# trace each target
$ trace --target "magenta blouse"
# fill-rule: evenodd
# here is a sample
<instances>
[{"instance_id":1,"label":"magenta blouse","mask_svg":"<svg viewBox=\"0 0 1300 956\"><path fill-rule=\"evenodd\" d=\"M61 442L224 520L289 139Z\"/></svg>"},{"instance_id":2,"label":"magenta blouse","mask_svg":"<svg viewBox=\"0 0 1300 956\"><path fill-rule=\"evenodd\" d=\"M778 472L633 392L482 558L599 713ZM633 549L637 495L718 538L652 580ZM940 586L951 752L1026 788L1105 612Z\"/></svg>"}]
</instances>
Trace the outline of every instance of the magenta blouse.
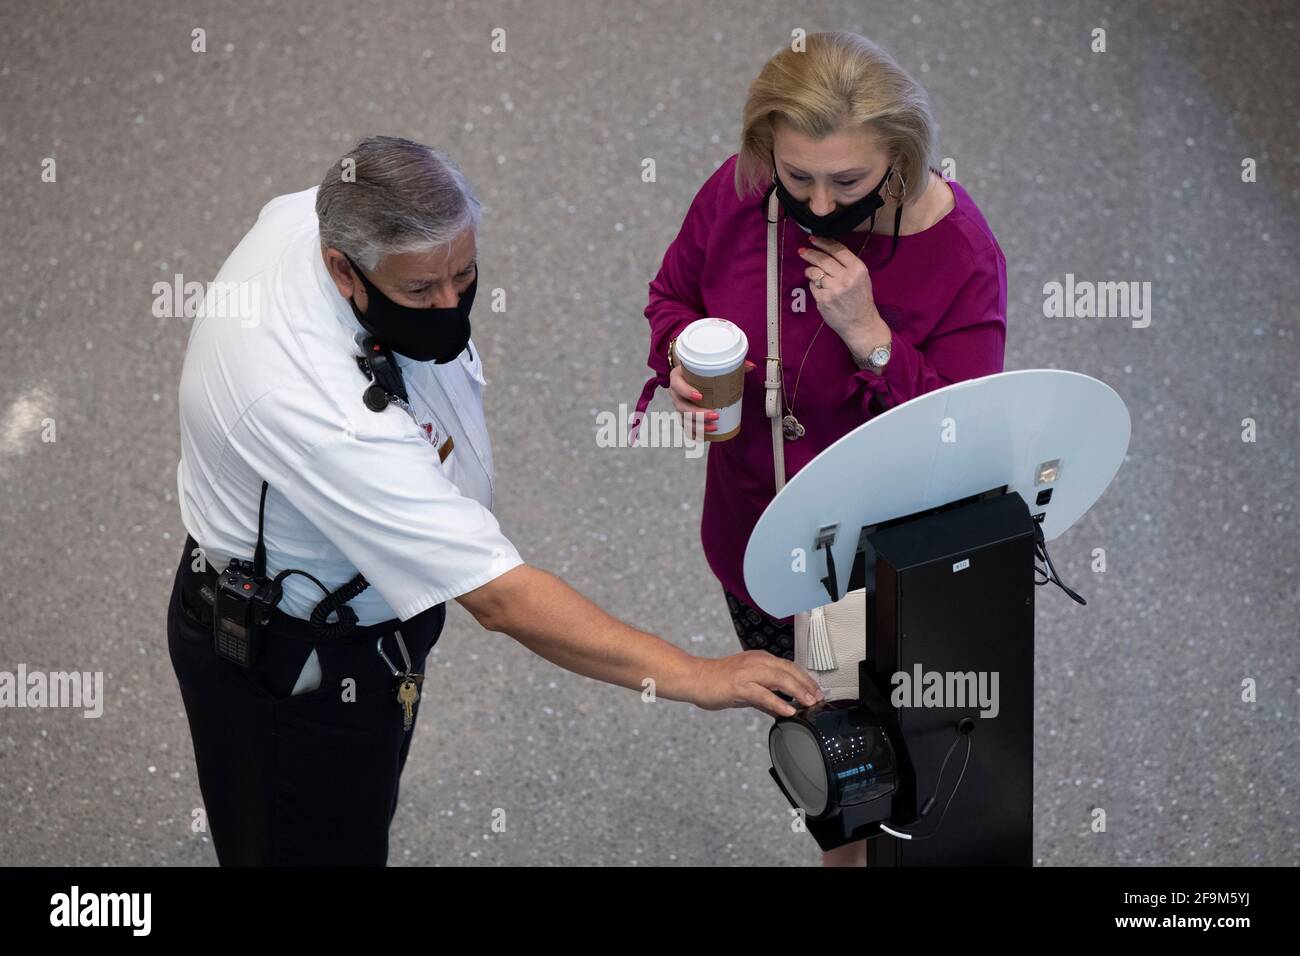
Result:
<instances>
[{"instance_id":1,"label":"magenta blouse","mask_svg":"<svg viewBox=\"0 0 1300 956\"><path fill-rule=\"evenodd\" d=\"M892 332L892 353L883 375L858 369L841 337L827 325L816 338L794 391L800 364L822 319L810 290L802 314L792 311L792 288L810 286L797 248L809 245L806 233L783 213L777 236L785 231L781 279L781 355L786 391L807 434L784 445L787 481L822 450L878 413L945 385L1003 371L1006 324L1007 283L1005 257L979 209L958 182L949 181L956 206L936 224L917 234L900 236L892 262L877 268L889 252L893 223L879 218L862 256L869 269L876 306ZM734 185L735 154L699 190L649 289L650 367L656 373L646 383L636 409L643 413L657 386L668 387L667 343L691 322L705 316L726 318L745 330L754 367L746 375L740 432L731 440L709 444L701 533L704 555L723 588L755 607L743 581L743 558L750 534L775 492L770 422L764 411L764 361L766 350L766 219L762 188L738 200ZM833 237L856 252L862 242L862 232Z\"/></svg>"}]
</instances>

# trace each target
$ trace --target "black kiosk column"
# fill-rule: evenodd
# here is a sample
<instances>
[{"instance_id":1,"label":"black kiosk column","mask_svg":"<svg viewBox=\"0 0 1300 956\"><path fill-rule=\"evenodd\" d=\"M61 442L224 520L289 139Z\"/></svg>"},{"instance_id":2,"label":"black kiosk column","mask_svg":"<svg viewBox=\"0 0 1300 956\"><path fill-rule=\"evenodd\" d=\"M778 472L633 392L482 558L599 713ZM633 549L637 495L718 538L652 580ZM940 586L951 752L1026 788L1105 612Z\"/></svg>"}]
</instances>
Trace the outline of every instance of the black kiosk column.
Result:
<instances>
[{"instance_id":1,"label":"black kiosk column","mask_svg":"<svg viewBox=\"0 0 1300 956\"><path fill-rule=\"evenodd\" d=\"M851 432L799 472L773 501L752 534L745 561L746 587L769 615L784 616L843 597L838 582L866 590L866 626L858 658L859 698L827 702L775 722L770 737L774 779L823 850L865 837L869 866L1033 865L1034 598L1036 585L1055 583L1080 604L1085 602L1057 578L1045 546L1092 506L1119 469L1131 433L1127 408L1109 386L1078 373L1030 369L959 383L901 405ZM807 573L790 559L804 549Z\"/></svg>"},{"instance_id":2,"label":"black kiosk column","mask_svg":"<svg viewBox=\"0 0 1300 956\"><path fill-rule=\"evenodd\" d=\"M906 840L882 833L868 841L868 865L1032 865L1034 617L1034 523L1023 500L1014 492L895 525L869 536L876 555L875 592L868 596L868 676L889 700L894 673L907 675L907 705L893 709L898 733L900 772L892 819L920 833L935 831L931 838ZM967 742L959 744L941 781L938 774L954 736L954 728L964 716L975 721L969 736L970 760L963 760ZM923 824L916 825L921 806L937 788L939 802ZM965 764L964 778L954 792L960 758ZM937 830L933 823L946 806L946 816Z\"/></svg>"}]
</instances>

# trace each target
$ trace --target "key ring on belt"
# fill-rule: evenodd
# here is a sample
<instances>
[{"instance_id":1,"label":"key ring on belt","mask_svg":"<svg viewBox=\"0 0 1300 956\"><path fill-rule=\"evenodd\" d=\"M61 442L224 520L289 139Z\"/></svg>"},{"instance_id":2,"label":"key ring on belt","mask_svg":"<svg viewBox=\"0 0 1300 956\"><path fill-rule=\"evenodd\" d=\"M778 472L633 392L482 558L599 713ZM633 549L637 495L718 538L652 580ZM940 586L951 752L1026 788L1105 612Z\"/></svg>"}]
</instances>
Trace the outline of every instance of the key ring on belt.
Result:
<instances>
[{"instance_id":1,"label":"key ring on belt","mask_svg":"<svg viewBox=\"0 0 1300 956\"><path fill-rule=\"evenodd\" d=\"M403 730L408 732L412 729L414 721L414 705L418 703L420 694L419 690L425 675L411 673L412 662L399 630L394 632L406 666L406 671L399 671L393 664L384 651L382 645L383 639L382 635L377 642L377 651L392 673L397 683L396 700L403 713Z\"/></svg>"},{"instance_id":2,"label":"key ring on belt","mask_svg":"<svg viewBox=\"0 0 1300 956\"><path fill-rule=\"evenodd\" d=\"M382 646L384 636L379 637L377 641L377 651L395 678L401 679L409 676L419 681L423 679L423 675L417 675L411 674L412 661L400 632L395 629L394 633L406 667L406 671L399 671L393 664L386 654Z\"/></svg>"}]
</instances>

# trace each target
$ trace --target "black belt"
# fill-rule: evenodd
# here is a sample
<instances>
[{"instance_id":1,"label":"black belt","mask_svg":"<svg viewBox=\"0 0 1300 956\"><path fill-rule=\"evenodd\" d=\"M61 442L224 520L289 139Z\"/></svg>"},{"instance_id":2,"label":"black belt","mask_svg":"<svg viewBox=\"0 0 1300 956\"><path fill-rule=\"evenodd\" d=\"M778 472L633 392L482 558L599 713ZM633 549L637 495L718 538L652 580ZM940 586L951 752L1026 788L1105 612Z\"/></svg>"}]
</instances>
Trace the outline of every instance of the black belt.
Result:
<instances>
[{"instance_id":1,"label":"black belt","mask_svg":"<svg viewBox=\"0 0 1300 956\"><path fill-rule=\"evenodd\" d=\"M196 572L191 568L195 549L202 551L201 546L188 534L182 561L181 601L186 612L209 630L213 627L213 606L218 585L219 572L204 559L204 571ZM309 620L291 616L276 608L271 611L270 619L264 630L275 635L314 643L322 643L323 638L313 629ZM375 624L355 626L346 637L327 639L329 643L351 644L377 640L403 625L402 619L393 618Z\"/></svg>"}]
</instances>

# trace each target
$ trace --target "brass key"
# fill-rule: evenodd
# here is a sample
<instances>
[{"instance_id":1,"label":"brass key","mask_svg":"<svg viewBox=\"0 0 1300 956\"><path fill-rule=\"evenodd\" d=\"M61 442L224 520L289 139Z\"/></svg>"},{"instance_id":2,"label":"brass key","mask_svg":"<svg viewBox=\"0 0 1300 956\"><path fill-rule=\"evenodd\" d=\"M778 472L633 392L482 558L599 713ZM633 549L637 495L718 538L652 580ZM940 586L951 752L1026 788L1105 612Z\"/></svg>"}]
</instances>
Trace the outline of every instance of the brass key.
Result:
<instances>
[{"instance_id":1,"label":"brass key","mask_svg":"<svg viewBox=\"0 0 1300 956\"><path fill-rule=\"evenodd\" d=\"M400 632L395 630L394 635L401 652L407 671L400 671L393 664L383 649L383 635L379 637L376 644L377 652L398 682L397 701L403 710L404 731L410 731L413 725L413 708L419 697L419 687L425 675L411 672L412 661Z\"/></svg>"},{"instance_id":2,"label":"brass key","mask_svg":"<svg viewBox=\"0 0 1300 956\"><path fill-rule=\"evenodd\" d=\"M420 697L416 681L413 676L407 675L398 686L397 697L398 703L403 707L404 731L410 731L413 724L413 707Z\"/></svg>"}]
</instances>

